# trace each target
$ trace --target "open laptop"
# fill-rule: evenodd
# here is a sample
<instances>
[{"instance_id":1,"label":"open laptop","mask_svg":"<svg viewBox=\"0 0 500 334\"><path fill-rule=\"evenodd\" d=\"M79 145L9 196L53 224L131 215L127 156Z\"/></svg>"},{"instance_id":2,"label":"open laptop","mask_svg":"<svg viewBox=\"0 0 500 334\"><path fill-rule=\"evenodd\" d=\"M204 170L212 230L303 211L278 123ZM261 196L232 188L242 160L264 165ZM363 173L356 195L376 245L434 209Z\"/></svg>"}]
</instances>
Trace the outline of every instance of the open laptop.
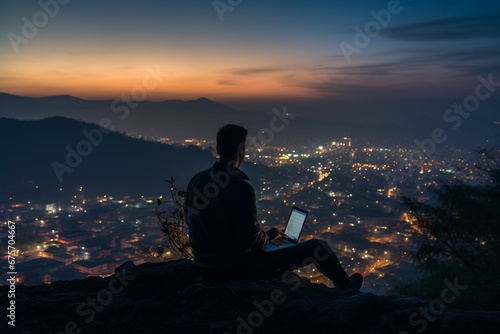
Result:
<instances>
[{"instance_id":1,"label":"open laptop","mask_svg":"<svg viewBox=\"0 0 500 334\"><path fill-rule=\"evenodd\" d=\"M280 236L275 239L271 241L264 247L264 251L268 252L284 248L286 247L295 246L298 242L304 226L307 216L309 212L303 209L293 206L290 213L284 232Z\"/></svg>"}]
</instances>

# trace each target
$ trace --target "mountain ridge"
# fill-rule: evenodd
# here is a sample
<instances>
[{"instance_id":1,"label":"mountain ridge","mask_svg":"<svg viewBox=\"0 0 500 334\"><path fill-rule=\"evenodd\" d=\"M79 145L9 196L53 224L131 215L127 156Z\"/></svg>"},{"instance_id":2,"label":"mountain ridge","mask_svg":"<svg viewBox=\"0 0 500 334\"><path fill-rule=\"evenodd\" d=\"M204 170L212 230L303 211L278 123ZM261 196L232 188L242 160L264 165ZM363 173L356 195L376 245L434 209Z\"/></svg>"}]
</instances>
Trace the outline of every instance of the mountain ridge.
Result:
<instances>
[{"instance_id":1,"label":"mountain ridge","mask_svg":"<svg viewBox=\"0 0 500 334\"><path fill-rule=\"evenodd\" d=\"M26 120L35 119L41 119L54 116L61 116L98 124L104 118L112 119L118 130L133 135L138 135L148 137L168 137L180 141L193 138L212 140L219 127L224 124L231 123L244 125L253 137L257 137L262 130L271 127L271 122L276 130L273 139L273 143L283 145L296 142L298 137L305 141L336 140L352 135L352 129L357 129L357 133L373 132L373 129L344 122L325 122L302 116L297 116L294 121L286 122L284 128L277 114L283 114L291 107L283 106L272 111L246 111L233 108L205 97L186 101L175 99L156 102L147 100L143 101L133 101L123 102L119 100L101 100L91 101L80 99L76 97L57 96L44 100L44 98L25 98L21 96L15 96L15 103L11 102L13 95L0 95L0 117L6 117ZM391 127L392 131L396 131L397 127ZM278 117L278 122L272 121Z\"/></svg>"},{"instance_id":2,"label":"mountain ridge","mask_svg":"<svg viewBox=\"0 0 500 334\"><path fill-rule=\"evenodd\" d=\"M11 119L0 118L0 151L4 160L0 167L0 175L9 176L0 178L1 195L15 198L19 196L36 198L38 193L49 198L58 196L59 188L68 189L76 189L85 185L87 195L97 195L108 189L107 193L125 195L162 194L166 185L163 181L171 176L178 177L178 185L183 186L193 174L203 167L211 164L214 158L211 151L194 146L180 147L133 138L117 132L104 133L101 127L94 124L61 117L55 117L42 120L22 121ZM54 163L69 167L71 172L62 167L62 183L58 179ZM72 156L80 155L80 159L72 157L75 161L82 160L76 165L67 162L69 151L73 151ZM78 153L83 149L81 145L86 145L91 152L87 155ZM93 145L81 144L85 141ZM92 133L94 139L89 139ZM102 138L98 135L100 131Z\"/></svg>"}]
</instances>

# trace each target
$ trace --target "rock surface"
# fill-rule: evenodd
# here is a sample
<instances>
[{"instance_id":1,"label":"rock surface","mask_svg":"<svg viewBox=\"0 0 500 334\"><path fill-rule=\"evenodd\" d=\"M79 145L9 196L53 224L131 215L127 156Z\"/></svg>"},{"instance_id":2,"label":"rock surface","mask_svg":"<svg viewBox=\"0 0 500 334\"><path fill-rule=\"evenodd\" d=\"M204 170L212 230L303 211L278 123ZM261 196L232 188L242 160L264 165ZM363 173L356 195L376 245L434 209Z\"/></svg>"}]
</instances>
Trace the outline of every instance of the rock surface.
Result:
<instances>
[{"instance_id":1,"label":"rock surface","mask_svg":"<svg viewBox=\"0 0 500 334\"><path fill-rule=\"evenodd\" d=\"M500 313L485 311L467 311L448 308L440 309L439 304L414 298L390 296L381 296L344 289L332 289L320 284L314 284L293 274L265 281L247 280L235 280L223 282L210 281L201 277L188 260L178 260L165 263L147 263L137 266L129 261L117 268L115 275L107 277L91 277L81 280L55 282L49 285L31 286L16 286L15 309L15 328L7 324L5 317L0 325L0 333L222 333L439 333L496 333L500 325ZM9 287L3 286L0 290L2 296L1 307L4 311L9 305L9 299L5 297ZM428 308L435 311L436 315L419 313Z\"/></svg>"}]
</instances>

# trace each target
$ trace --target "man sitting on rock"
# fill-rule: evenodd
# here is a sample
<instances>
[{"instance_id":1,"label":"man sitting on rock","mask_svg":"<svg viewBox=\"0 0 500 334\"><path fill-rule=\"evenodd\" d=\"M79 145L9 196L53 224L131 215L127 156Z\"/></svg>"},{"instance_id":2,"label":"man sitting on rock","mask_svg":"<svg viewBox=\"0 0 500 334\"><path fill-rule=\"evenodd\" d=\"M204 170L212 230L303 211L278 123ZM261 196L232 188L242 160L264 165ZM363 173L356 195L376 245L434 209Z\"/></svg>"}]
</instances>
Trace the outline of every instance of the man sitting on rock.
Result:
<instances>
[{"instance_id":1,"label":"man sitting on rock","mask_svg":"<svg viewBox=\"0 0 500 334\"><path fill-rule=\"evenodd\" d=\"M335 254L325 241L316 239L309 240L290 247L267 252L263 251L263 247L271 240L277 237L279 233L275 227L264 233L257 220L256 199L254 189L247 181L248 177L239 167L244 160L247 131L244 127L232 124L228 124L219 129L217 136L217 151L220 157L211 167L196 174L190 181L187 188L184 208L189 228L189 238L195 258L195 266L206 272L212 273L223 279L238 278L269 278L279 276L286 272L314 263L318 270L332 281L336 287L361 288L363 277L359 272L349 277L342 267Z\"/></svg>"}]
</instances>

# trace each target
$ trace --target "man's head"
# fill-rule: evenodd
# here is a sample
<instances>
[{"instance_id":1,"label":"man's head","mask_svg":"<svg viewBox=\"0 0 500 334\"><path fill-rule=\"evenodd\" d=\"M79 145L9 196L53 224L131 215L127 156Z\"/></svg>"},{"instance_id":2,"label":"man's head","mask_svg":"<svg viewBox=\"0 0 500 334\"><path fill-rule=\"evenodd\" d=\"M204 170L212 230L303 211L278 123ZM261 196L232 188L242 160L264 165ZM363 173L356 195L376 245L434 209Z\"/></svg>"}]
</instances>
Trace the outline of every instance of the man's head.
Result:
<instances>
[{"instance_id":1,"label":"man's head","mask_svg":"<svg viewBox=\"0 0 500 334\"><path fill-rule=\"evenodd\" d=\"M226 124L220 128L217 134L217 152L219 155L221 161L229 161L233 160L236 161L235 167L239 167L244 158L245 154L245 146L246 138L248 131L243 127L238 125L232 124Z\"/></svg>"}]
</instances>

